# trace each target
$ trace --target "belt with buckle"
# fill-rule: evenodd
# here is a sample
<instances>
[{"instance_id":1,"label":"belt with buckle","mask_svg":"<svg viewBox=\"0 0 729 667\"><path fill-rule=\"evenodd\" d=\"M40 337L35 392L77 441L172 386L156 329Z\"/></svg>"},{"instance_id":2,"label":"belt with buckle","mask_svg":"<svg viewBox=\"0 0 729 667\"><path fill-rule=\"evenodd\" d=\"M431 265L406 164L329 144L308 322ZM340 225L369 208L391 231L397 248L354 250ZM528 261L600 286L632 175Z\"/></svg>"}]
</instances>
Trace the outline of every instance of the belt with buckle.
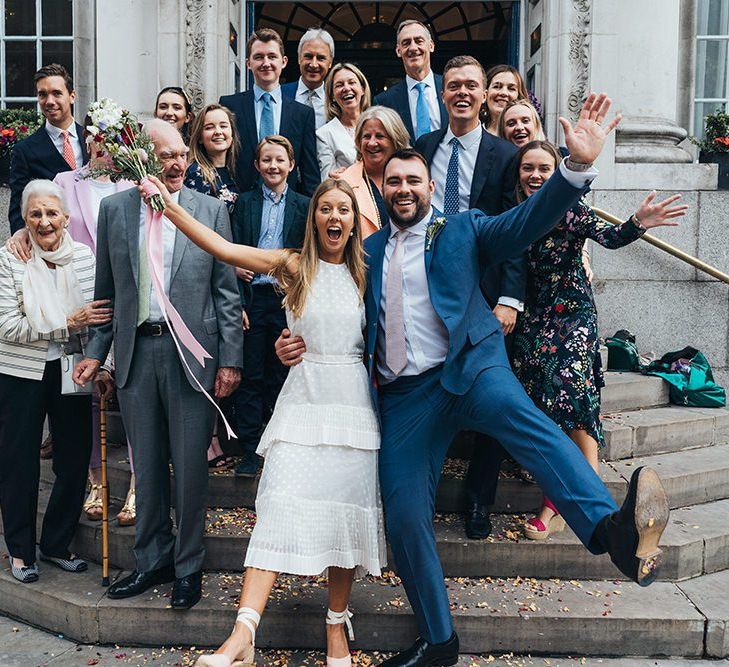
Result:
<instances>
[{"instance_id":1,"label":"belt with buckle","mask_svg":"<svg viewBox=\"0 0 729 667\"><path fill-rule=\"evenodd\" d=\"M169 328L166 322L154 323L144 322L136 329L139 336L149 336L158 337L163 335L169 333Z\"/></svg>"}]
</instances>

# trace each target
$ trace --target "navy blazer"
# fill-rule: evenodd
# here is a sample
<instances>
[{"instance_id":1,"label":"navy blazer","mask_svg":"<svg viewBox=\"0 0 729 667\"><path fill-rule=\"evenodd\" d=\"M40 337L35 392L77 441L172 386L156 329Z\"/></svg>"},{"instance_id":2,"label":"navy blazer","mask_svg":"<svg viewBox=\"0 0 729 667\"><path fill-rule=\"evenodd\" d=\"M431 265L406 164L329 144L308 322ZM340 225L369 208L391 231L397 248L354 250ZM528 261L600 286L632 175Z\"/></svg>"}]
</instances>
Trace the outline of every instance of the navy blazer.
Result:
<instances>
[{"instance_id":1,"label":"navy blazer","mask_svg":"<svg viewBox=\"0 0 729 667\"><path fill-rule=\"evenodd\" d=\"M25 225L21 213L21 199L23 190L31 179L44 179L53 180L58 173L72 170L57 149L45 128L45 123L34 133L14 146L11 155L9 182L11 193L8 217L12 234ZM80 141L84 165L88 160L88 156L85 143L82 139L84 128L76 122L76 131Z\"/></svg>"},{"instance_id":2,"label":"navy blazer","mask_svg":"<svg viewBox=\"0 0 729 667\"><path fill-rule=\"evenodd\" d=\"M425 250L425 264L431 303L449 333L448 349L440 383L449 392L459 395L467 393L481 370L495 366L509 367L500 326L481 292L480 279L484 267L509 256L522 254L533 243L553 229L589 189L587 185L581 188L573 187L558 171L533 195L519 205L497 216L489 216L476 209L446 217L446 223L434 238L430 250ZM383 281L382 276L383 262L390 229L389 224L364 241L369 272L365 300L367 320L366 361L371 380L371 390L376 400L376 367L375 356Z\"/></svg>"},{"instance_id":3,"label":"navy blazer","mask_svg":"<svg viewBox=\"0 0 729 667\"><path fill-rule=\"evenodd\" d=\"M281 85L282 96L290 99L295 100L298 87L299 79L295 80L295 81L287 83Z\"/></svg>"},{"instance_id":4,"label":"navy blazer","mask_svg":"<svg viewBox=\"0 0 729 667\"><path fill-rule=\"evenodd\" d=\"M496 215L515 206L515 175L514 158L518 149L511 143L482 130L482 136L472 181L469 202L470 208L480 210L489 215ZM490 264L484 269L482 277L482 288L492 309L497 303L499 297L504 296L513 298L523 302L526 294L527 272L526 255L505 260L500 264ZM422 136L416 144L415 148L424 155L430 166L436 151L446 134L448 127Z\"/></svg>"},{"instance_id":5,"label":"navy blazer","mask_svg":"<svg viewBox=\"0 0 729 667\"><path fill-rule=\"evenodd\" d=\"M415 142L415 132L412 121L411 113L409 105L409 98L406 78L402 80L375 96L373 104L385 106L393 109L400 115L413 143ZM448 123L448 114L442 100L442 83L443 79L442 75L434 74L436 92L436 96L440 110L440 128L447 127Z\"/></svg>"},{"instance_id":6,"label":"navy blazer","mask_svg":"<svg viewBox=\"0 0 729 667\"><path fill-rule=\"evenodd\" d=\"M254 247L258 246L261 229L263 206L263 189L259 187L254 190L243 193L238 197L231 219L232 236L235 243ZM283 244L285 248L300 249L303 245L308 210L310 198L300 194L289 188L286 195L283 229ZM252 294L251 284L238 278L238 286L244 308L250 306Z\"/></svg>"},{"instance_id":7,"label":"navy blazer","mask_svg":"<svg viewBox=\"0 0 729 667\"><path fill-rule=\"evenodd\" d=\"M316 151L315 118L313 109L295 101L282 93L282 106L279 133L289 139L293 146L296 168L289 177L288 182L291 187L310 197L320 182L320 174ZM221 97L219 103L227 107L235 113L241 144L237 160L237 180L242 192L253 190L259 183L258 173L254 168L255 148L258 143L258 132L256 124L254 95L253 90Z\"/></svg>"}]
</instances>

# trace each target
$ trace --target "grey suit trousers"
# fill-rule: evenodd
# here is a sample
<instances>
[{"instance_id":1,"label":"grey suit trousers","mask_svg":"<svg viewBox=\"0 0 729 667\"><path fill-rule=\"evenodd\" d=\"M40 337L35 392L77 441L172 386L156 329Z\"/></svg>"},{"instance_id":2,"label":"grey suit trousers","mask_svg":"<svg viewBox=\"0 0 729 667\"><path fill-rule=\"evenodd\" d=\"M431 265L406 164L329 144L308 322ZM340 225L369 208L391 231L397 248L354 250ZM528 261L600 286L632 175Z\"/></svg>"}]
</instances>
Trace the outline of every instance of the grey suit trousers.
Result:
<instances>
[{"instance_id":1,"label":"grey suit trousers","mask_svg":"<svg viewBox=\"0 0 729 667\"><path fill-rule=\"evenodd\" d=\"M185 374L170 333L157 337L137 336L128 382L117 391L123 420L131 446L135 464L137 515L134 552L138 571L147 572L174 563L176 578L182 578L202 569L204 557L203 537L205 528L208 473L206 452L212 435L214 423L214 409L203 394L193 389ZM170 458L172 462L175 478L175 512L177 535L173 536L170 516Z\"/></svg>"}]
</instances>

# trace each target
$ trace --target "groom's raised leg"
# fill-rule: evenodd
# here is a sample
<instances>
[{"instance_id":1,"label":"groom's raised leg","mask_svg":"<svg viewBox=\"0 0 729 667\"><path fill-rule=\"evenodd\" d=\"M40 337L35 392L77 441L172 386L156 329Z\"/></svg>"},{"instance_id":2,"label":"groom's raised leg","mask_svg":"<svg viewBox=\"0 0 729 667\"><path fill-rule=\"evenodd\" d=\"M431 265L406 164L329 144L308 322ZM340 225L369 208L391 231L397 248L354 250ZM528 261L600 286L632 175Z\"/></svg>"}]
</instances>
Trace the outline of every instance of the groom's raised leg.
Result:
<instances>
[{"instance_id":1,"label":"groom's raised leg","mask_svg":"<svg viewBox=\"0 0 729 667\"><path fill-rule=\"evenodd\" d=\"M397 569L416 617L421 637L432 645L447 642L453 636L453 627L443 573L437 551L433 523L436 490L447 449L456 429L448 416L451 398L439 384L439 371L434 371L415 377L402 378L380 389L380 410L382 429L382 442L379 459L380 479L384 505L388 537L394 556Z\"/></svg>"},{"instance_id":2,"label":"groom's raised leg","mask_svg":"<svg viewBox=\"0 0 729 667\"><path fill-rule=\"evenodd\" d=\"M532 473L544 492L557 507L584 545L594 553L609 552L613 560L623 573L645 585L655 578L658 562L657 544L668 519L668 505L662 487L655 473L645 476L641 484L636 480L631 485L629 496L620 512L607 489L576 446L553 421L534 405L510 370L502 367L493 367L482 372L468 393L458 401L458 413L468 421L468 427L495 436L517 461ZM650 568L650 576L641 578L637 565ZM629 560L625 553L626 549L632 552ZM610 516L615 520L608 525Z\"/></svg>"}]
</instances>

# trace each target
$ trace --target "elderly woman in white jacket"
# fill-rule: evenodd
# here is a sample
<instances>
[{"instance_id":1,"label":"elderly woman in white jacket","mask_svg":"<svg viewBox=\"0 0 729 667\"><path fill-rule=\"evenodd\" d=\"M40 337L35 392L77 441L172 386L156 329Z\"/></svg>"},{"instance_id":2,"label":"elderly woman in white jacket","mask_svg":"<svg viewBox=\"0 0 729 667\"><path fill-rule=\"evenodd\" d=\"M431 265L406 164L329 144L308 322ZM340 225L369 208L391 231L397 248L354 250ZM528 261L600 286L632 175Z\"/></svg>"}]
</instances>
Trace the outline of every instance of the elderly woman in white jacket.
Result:
<instances>
[{"instance_id":1,"label":"elderly woman in white jacket","mask_svg":"<svg viewBox=\"0 0 729 667\"><path fill-rule=\"evenodd\" d=\"M357 160L357 151L354 138L356 126L362 112L371 106L371 94L369 84L363 73L355 65L347 63L339 63L330 71L325 84L325 106L328 122L316 131L317 143L317 151L322 181L328 178L336 178Z\"/></svg>"},{"instance_id":2,"label":"elderly woman in white jacket","mask_svg":"<svg viewBox=\"0 0 729 667\"><path fill-rule=\"evenodd\" d=\"M109 302L93 301L95 258L88 246L73 241L68 233L68 208L63 190L50 180L32 180L23 191L21 210L29 232L33 253L27 264L15 258L4 248L0 249L0 508L13 576L25 584L39 579L36 558L36 522L39 475L39 452L46 415L54 441L53 468L56 477L44 519L40 543L41 559L68 572L80 572L87 568L86 563L69 552L69 547L83 504L91 444L91 403L89 395L63 395L62 390L62 357L80 348L87 326L111 321ZM101 384L105 387L110 377L104 376Z\"/></svg>"}]
</instances>

